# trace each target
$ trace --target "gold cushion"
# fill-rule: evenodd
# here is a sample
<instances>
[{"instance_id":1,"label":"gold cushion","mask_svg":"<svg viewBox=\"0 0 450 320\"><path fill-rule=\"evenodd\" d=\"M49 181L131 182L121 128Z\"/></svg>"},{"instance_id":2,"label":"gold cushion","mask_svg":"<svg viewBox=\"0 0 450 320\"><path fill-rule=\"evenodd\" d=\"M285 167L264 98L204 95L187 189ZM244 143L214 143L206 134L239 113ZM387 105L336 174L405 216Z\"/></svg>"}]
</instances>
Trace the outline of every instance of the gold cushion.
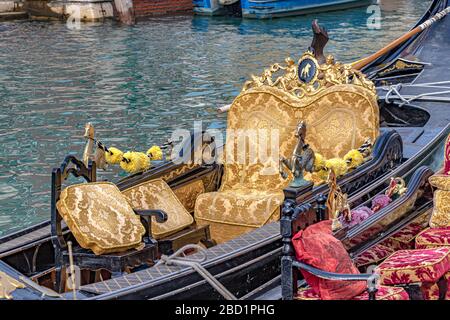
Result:
<instances>
[{"instance_id":1,"label":"gold cushion","mask_svg":"<svg viewBox=\"0 0 450 320\"><path fill-rule=\"evenodd\" d=\"M221 192L213 192L200 195L197 199L195 209L195 215L196 221L202 220L255 228L260 227L265 224L274 217L279 218L279 209L284 199L284 195L282 191L263 191L248 189L237 189L235 190L229 190Z\"/></svg>"},{"instance_id":2,"label":"gold cushion","mask_svg":"<svg viewBox=\"0 0 450 320\"><path fill-rule=\"evenodd\" d=\"M446 227L450 226L450 191L436 190L434 193L434 205L432 214L429 225L433 228Z\"/></svg>"},{"instance_id":3,"label":"gold cushion","mask_svg":"<svg viewBox=\"0 0 450 320\"><path fill-rule=\"evenodd\" d=\"M146 210L159 209L165 211L168 216L168 220L163 223L157 223L154 217L152 217L152 236L157 239L170 235L192 224L194 221L191 215L182 204L171 189L163 179L156 179L145 182L127 189L122 192L133 208L136 209Z\"/></svg>"},{"instance_id":4,"label":"gold cushion","mask_svg":"<svg viewBox=\"0 0 450 320\"><path fill-rule=\"evenodd\" d=\"M434 203L432 215L429 223L432 228L445 227L450 226L450 176L445 175L440 173L437 173L429 178L430 184L438 189L434 191L434 197L433 199Z\"/></svg>"},{"instance_id":5,"label":"gold cushion","mask_svg":"<svg viewBox=\"0 0 450 320\"><path fill-rule=\"evenodd\" d=\"M195 180L184 185L173 190L174 194L180 201L187 210L189 212L193 212L195 207L195 201L199 195L205 192L205 188L203 180Z\"/></svg>"},{"instance_id":6,"label":"gold cushion","mask_svg":"<svg viewBox=\"0 0 450 320\"><path fill-rule=\"evenodd\" d=\"M430 184L440 190L449 191L450 191L450 175L439 174L435 174L429 178L429 180Z\"/></svg>"},{"instance_id":7,"label":"gold cushion","mask_svg":"<svg viewBox=\"0 0 450 320\"><path fill-rule=\"evenodd\" d=\"M136 248L141 245L142 237L145 233L145 229L142 225L139 217L134 213L132 208L115 185L108 182L97 182L93 183L87 183L69 186L62 191L60 199L57 203L57 209L81 247L92 250L97 255L108 253L125 251L132 248Z\"/></svg>"}]
</instances>

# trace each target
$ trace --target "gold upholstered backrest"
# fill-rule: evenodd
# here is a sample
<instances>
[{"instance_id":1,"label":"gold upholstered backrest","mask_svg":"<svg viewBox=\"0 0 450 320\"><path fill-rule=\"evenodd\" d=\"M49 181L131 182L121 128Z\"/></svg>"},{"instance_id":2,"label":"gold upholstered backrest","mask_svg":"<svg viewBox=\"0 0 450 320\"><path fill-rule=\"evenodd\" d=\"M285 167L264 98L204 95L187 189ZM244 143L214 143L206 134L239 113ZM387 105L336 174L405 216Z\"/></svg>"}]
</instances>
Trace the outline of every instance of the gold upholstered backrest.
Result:
<instances>
[{"instance_id":1,"label":"gold upholstered backrest","mask_svg":"<svg viewBox=\"0 0 450 320\"><path fill-rule=\"evenodd\" d=\"M69 186L62 191L60 198L56 205L59 213L66 223L79 244L83 248L90 249L97 255L108 253L125 251L132 248L136 248L140 246L142 241L142 237L145 233L145 229L141 223L139 217L134 212L132 208L120 191L113 183L105 182L94 182L74 185Z\"/></svg>"},{"instance_id":2,"label":"gold upholstered backrest","mask_svg":"<svg viewBox=\"0 0 450 320\"><path fill-rule=\"evenodd\" d=\"M194 222L193 218L180 201L165 181L161 179L153 179L155 180L147 181L127 189L122 192L131 205L134 209L149 210L162 210L167 213L168 217L167 221L163 223L156 223L154 216L152 219L152 235L156 240L174 233L190 225Z\"/></svg>"},{"instance_id":3,"label":"gold upholstered backrest","mask_svg":"<svg viewBox=\"0 0 450 320\"><path fill-rule=\"evenodd\" d=\"M284 188L289 184L290 179L283 179L278 171L278 156L290 158L297 141L294 135L297 125L301 120L305 120L307 125L306 141L314 151L322 154L325 158L342 157L350 150L359 147L369 138L374 142L379 133L379 113L375 94L369 89L353 84L341 84L328 87L310 96L306 96L300 99L278 88L270 86L260 86L243 91L235 100L229 110L227 128L227 137L224 160L225 172L221 190L241 188L248 188L257 189L262 187L266 190L279 190ZM238 146L239 140L243 138L242 134L229 135L228 132L244 132L249 129L277 129L279 133L279 154L264 160L258 158L254 161L239 162L237 157L231 158L226 156L229 151L239 149L248 156L248 150ZM270 148L271 142L266 146L257 139L249 139L248 142L255 144L262 148ZM270 150L265 153L271 155Z\"/></svg>"}]
</instances>

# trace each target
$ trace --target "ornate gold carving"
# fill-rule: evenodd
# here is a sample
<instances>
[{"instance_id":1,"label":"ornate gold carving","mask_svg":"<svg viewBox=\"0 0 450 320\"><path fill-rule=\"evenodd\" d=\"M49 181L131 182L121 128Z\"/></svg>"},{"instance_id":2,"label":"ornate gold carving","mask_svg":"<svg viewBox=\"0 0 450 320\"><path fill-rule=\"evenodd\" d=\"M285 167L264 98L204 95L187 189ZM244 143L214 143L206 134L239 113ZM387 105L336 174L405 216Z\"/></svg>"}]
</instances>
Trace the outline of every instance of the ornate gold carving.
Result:
<instances>
[{"instance_id":1,"label":"ornate gold carving","mask_svg":"<svg viewBox=\"0 0 450 320\"><path fill-rule=\"evenodd\" d=\"M247 81L243 86L242 93L250 89L265 86L275 87L285 91L294 97L299 99L308 96L314 95L326 88L334 85L345 84L352 84L363 87L370 90L375 96L376 92L373 82L366 78L364 74L359 71L352 68L350 64L337 63L332 55L328 56L325 64L319 65L313 54L307 50L300 59L297 65L290 57L286 58L284 66L277 63L265 70L261 76L256 76L252 75L252 80ZM306 60L312 61L306 64L300 71L300 75L298 75L298 67ZM299 79L303 77L311 77L311 80L305 82ZM284 73L274 79L276 74L284 71ZM312 77L311 72L316 72Z\"/></svg>"},{"instance_id":2,"label":"ornate gold carving","mask_svg":"<svg viewBox=\"0 0 450 320\"><path fill-rule=\"evenodd\" d=\"M18 288L25 288L24 284L16 280L5 273L1 271L0 272L0 299L6 299L10 300L13 299L12 295L11 295L13 291L14 291Z\"/></svg>"},{"instance_id":3,"label":"ornate gold carving","mask_svg":"<svg viewBox=\"0 0 450 320\"><path fill-rule=\"evenodd\" d=\"M397 60L393 65L383 70L378 74L381 76L383 76L395 70L402 70L407 68L420 69L422 68L422 65L414 63L408 63L402 60Z\"/></svg>"}]
</instances>

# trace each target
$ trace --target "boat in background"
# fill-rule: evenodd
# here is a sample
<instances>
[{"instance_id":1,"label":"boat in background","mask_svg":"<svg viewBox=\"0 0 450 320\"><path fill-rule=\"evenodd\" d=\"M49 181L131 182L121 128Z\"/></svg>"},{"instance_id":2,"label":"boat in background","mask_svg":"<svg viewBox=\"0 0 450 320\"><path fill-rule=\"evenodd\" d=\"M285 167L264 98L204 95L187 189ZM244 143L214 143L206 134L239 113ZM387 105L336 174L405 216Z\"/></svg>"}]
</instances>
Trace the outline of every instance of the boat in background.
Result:
<instances>
[{"instance_id":1,"label":"boat in background","mask_svg":"<svg viewBox=\"0 0 450 320\"><path fill-rule=\"evenodd\" d=\"M241 17L241 0L193 0L193 10L195 14L204 15L215 16L219 16L224 15Z\"/></svg>"},{"instance_id":2,"label":"boat in background","mask_svg":"<svg viewBox=\"0 0 450 320\"><path fill-rule=\"evenodd\" d=\"M254 18L263 19L281 17L307 14L328 11L339 10L363 6L369 5L375 1L372 0L241 0L242 16L248 18Z\"/></svg>"},{"instance_id":3,"label":"boat in background","mask_svg":"<svg viewBox=\"0 0 450 320\"><path fill-rule=\"evenodd\" d=\"M195 14L215 16L221 16L223 15L263 19L299 15L352 8L371 4L374 0L278 0L193 0L194 12Z\"/></svg>"}]
</instances>

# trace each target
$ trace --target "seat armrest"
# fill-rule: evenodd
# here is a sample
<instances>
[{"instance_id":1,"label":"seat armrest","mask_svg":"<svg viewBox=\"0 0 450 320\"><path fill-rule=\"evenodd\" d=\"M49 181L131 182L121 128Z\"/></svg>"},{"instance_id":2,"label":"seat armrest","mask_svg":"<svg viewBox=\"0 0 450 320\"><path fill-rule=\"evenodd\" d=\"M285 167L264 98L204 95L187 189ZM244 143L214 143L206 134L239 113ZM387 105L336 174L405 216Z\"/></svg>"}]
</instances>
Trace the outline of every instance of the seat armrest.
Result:
<instances>
[{"instance_id":1,"label":"seat armrest","mask_svg":"<svg viewBox=\"0 0 450 320\"><path fill-rule=\"evenodd\" d=\"M163 223L167 221L168 220L168 216L167 213L162 210L135 210L134 208L134 211L137 215L147 217L155 216L157 222L159 223Z\"/></svg>"},{"instance_id":2,"label":"seat armrest","mask_svg":"<svg viewBox=\"0 0 450 320\"><path fill-rule=\"evenodd\" d=\"M342 274L324 271L316 268L304 263L297 261L293 261L292 265L308 272L320 278L329 280L348 281L366 281L369 295L369 300L375 300L375 296L378 289L378 285L380 276L376 273L367 274Z\"/></svg>"},{"instance_id":3,"label":"seat armrest","mask_svg":"<svg viewBox=\"0 0 450 320\"><path fill-rule=\"evenodd\" d=\"M167 221L168 217L167 213L162 210L157 209L155 210L145 210L133 209L134 212L141 217L141 221L143 225L144 225L146 230L146 234L144 237L144 242L148 242L152 241L151 221L151 217L155 215L156 221L156 222L161 223L165 223L163 222Z\"/></svg>"}]
</instances>

